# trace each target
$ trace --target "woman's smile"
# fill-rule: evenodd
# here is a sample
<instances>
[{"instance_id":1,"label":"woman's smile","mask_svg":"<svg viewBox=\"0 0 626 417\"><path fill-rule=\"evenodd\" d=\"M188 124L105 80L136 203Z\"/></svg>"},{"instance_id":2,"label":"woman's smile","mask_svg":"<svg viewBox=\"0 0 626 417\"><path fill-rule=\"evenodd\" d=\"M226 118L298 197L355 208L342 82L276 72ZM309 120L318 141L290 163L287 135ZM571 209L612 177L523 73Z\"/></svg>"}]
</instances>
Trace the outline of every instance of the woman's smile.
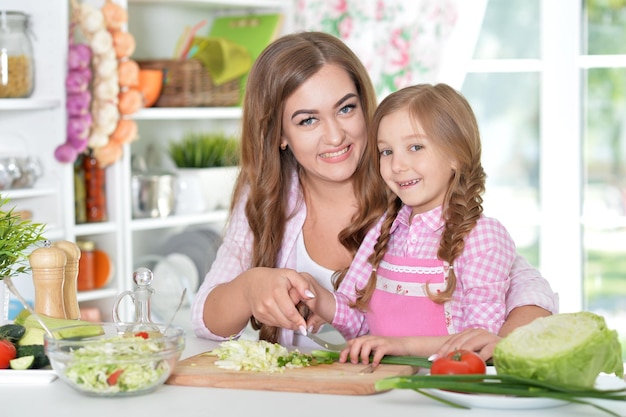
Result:
<instances>
[{"instance_id":1,"label":"woman's smile","mask_svg":"<svg viewBox=\"0 0 626 417\"><path fill-rule=\"evenodd\" d=\"M329 162L341 162L345 160L352 149L352 145L348 145L338 150L319 154L320 158L327 160Z\"/></svg>"}]
</instances>

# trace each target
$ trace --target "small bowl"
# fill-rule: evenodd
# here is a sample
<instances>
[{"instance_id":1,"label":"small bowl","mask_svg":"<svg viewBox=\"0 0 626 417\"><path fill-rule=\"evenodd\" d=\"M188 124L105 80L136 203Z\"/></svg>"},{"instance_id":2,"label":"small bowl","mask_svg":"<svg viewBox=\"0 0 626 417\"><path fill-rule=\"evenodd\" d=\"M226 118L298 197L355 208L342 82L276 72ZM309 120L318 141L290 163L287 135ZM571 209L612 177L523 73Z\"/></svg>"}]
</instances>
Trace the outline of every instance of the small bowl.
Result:
<instances>
[{"instance_id":1,"label":"small bowl","mask_svg":"<svg viewBox=\"0 0 626 417\"><path fill-rule=\"evenodd\" d=\"M176 325L166 329L164 324L118 323L92 323L53 329L54 334L64 338L54 338L44 335L45 351L55 372L59 378L76 390L86 395L106 397L131 396L149 393L161 386L170 376L178 361L185 345L184 330Z\"/></svg>"},{"instance_id":2,"label":"small bowl","mask_svg":"<svg viewBox=\"0 0 626 417\"><path fill-rule=\"evenodd\" d=\"M141 69L138 76L138 88L144 97L144 108L152 107L158 99L161 93L163 85L163 70Z\"/></svg>"}]
</instances>

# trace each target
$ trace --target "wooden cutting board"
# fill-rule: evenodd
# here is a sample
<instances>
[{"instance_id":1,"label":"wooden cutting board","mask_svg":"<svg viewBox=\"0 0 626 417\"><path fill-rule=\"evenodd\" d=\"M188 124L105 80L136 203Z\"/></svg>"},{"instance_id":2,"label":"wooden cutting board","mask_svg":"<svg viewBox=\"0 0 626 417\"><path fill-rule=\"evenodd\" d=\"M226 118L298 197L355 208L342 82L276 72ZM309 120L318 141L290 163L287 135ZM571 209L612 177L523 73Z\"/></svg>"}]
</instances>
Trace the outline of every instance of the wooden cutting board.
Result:
<instances>
[{"instance_id":1,"label":"wooden cutting board","mask_svg":"<svg viewBox=\"0 0 626 417\"><path fill-rule=\"evenodd\" d=\"M410 375L417 372L418 368L406 365L392 365L382 364L377 367L373 373L360 373L366 366L362 364L357 365L342 363L337 363L290 369L286 368L282 373L276 372L272 373L247 371L233 371L220 368L215 365L216 356L200 354L179 362L166 383L171 385L194 386L240 389L279 391L350 395L367 395L379 393L374 386L375 382L381 379L392 376Z\"/></svg>"}]
</instances>

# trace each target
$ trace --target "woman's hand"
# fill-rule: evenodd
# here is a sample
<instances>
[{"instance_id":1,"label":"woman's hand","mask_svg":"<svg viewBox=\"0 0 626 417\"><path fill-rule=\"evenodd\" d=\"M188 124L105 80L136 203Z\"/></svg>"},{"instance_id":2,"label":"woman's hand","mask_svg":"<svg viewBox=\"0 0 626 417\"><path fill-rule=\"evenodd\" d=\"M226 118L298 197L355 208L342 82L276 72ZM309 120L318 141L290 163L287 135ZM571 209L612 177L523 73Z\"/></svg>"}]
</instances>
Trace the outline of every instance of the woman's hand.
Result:
<instances>
[{"instance_id":1,"label":"woman's hand","mask_svg":"<svg viewBox=\"0 0 626 417\"><path fill-rule=\"evenodd\" d=\"M468 329L456 334L450 336L446 342L438 349L433 360L437 357L443 357L448 353L458 349L463 349L473 351L479 354L482 359L486 361L491 358L496 344L502 339L500 337L483 329L476 328L474 329Z\"/></svg>"},{"instance_id":2,"label":"woman's hand","mask_svg":"<svg viewBox=\"0 0 626 417\"><path fill-rule=\"evenodd\" d=\"M314 277L307 273L301 273L301 276L308 281L311 292L310 297L301 300L304 305L308 306L309 313L307 320L307 330L316 334L324 323L332 323L335 314L336 304L334 294L317 281Z\"/></svg>"},{"instance_id":3,"label":"woman's hand","mask_svg":"<svg viewBox=\"0 0 626 417\"><path fill-rule=\"evenodd\" d=\"M307 331L314 334L318 333L322 326L328 322L314 312L312 310L306 320L307 326Z\"/></svg>"},{"instance_id":4,"label":"woman's hand","mask_svg":"<svg viewBox=\"0 0 626 417\"><path fill-rule=\"evenodd\" d=\"M301 316L296 307L300 301L309 299L314 296L310 289L309 281L295 270L275 268L254 268L244 273L249 275L244 286L243 295L252 315L259 321L267 325L285 328L297 331L306 329L305 319Z\"/></svg>"}]
</instances>

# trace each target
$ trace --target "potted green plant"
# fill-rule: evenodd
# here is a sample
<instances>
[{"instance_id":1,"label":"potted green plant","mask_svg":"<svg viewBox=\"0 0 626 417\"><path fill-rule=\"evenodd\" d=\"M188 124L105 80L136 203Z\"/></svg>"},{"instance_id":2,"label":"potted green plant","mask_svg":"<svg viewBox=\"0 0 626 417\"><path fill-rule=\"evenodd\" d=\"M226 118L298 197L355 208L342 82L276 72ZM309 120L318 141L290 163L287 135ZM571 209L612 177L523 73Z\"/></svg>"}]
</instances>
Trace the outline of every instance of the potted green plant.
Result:
<instances>
[{"instance_id":1,"label":"potted green plant","mask_svg":"<svg viewBox=\"0 0 626 417\"><path fill-rule=\"evenodd\" d=\"M176 214L187 214L196 213L208 210L224 209L229 207L233 186L239 171L239 141L236 137L227 135L221 132L188 132L178 141L170 141L169 146L169 154L178 169L178 185L179 191L176 206Z\"/></svg>"},{"instance_id":2,"label":"potted green plant","mask_svg":"<svg viewBox=\"0 0 626 417\"><path fill-rule=\"evenodd\" d=\"M3 306L1 310L0 324L5 322L8 318L9 292L5 284L4 279L8 277L10 279L30 271L30 265L28 261L28 257L33 246L45 240L42 234L45 226L41 224L35 223L28 219L24 219L19 214L15 213L13 208L5 211L5 206L9 203L9 199L0 196L0 282L0 300Z\"/></svg>"},{"instance_id":3,"label":"potted green plant","mask_svg":"<svg viewBox=\"0 0 626 417\"><path fill-rule=\"evenodd\" d=\"M170 155L178 168L203 168L226 167L238 165L239 157L239 141L234 137L225 135L224 133L186 133L180 141L170 141L169 148Z\"/></svg>"}]
</instances>

